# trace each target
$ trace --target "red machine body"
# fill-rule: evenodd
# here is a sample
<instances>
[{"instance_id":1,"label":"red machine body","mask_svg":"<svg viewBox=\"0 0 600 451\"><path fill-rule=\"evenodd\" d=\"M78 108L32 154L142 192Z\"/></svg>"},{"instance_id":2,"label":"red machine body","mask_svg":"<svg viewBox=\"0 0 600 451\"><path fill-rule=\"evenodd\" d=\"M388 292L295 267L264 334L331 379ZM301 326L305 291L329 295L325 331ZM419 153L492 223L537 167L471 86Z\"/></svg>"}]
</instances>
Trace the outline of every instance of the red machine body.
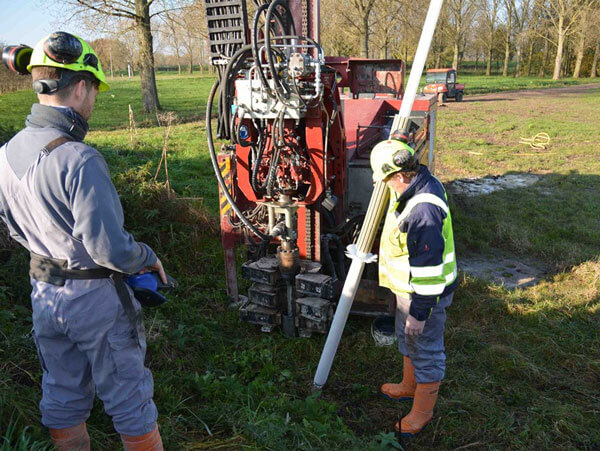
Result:
<instances>
[{"instance_id":1,"label":"red machine body","mask_svg":"<svg viewBox=\"0 0 600 451\"><path fill-rule=\"evenodd\" d=\"M218 156L219 169L227 187L236 204L261 231L270 236L268 244L242 225L221 189L220 194L220 218L229 296L235 301L239 301L236 246L246 245L250 261L259 262L260 246L279 246L277 257L282 265L279 253L283 244L272 232L276 229L273 217L284 218L281 205L285 204L286 241L295 241L295 250L303 268L300 272L311 272L307 262L332 266L332 254L337 254L335 281L344 277L343 247L352 242L352 230L357 229L366 210L373 187L369 162L370 150L376 143L389 137L394 117L400 109L404 87L405 66L401 60L391 59L378 60L342 57L326 57L315 75L313 71L305 76L314 84L318 76L323 89L320 102L309 105L301 115L291 114L280 120L272 119L268 112L259 117L239 110L249 108L240 99L235 106L239 109L231 116L236 144L224 146ZM432 167L436 95L420 95L414 102L409 141L419 153L421 160ZM272 299L267 302L257 301L258 307L245 315L248 321L264 325L282 323L275 307L286 301L276 299L282 284L273 279L269 289L251 267L247 272L254 288ZM355 305L364 313L375 314L387 311L386 294L379 291L376 271L367 270ZM310 38L318 40L318 0L289 0L288 6L298 30L302 30ZM323 332L327 330L312 315L317 309L314 297L302 297L295 308L290 304L282 310L291 316L296 309L296 326L305 330ZM245 89L257 92L252 80L236 84L236 98L247 98ZM267 184L276 179L278 190L276 196L269 188L257 190L257 185ZM310 295L293 293L294 289L288 280L287 299ZM256 149L257 132L266 136L259 153ZM303 55L294 54L295 61L302 61ZM330 237L335 243L335 253L331 247ZM297 278L295 288L302 287ZM335 301L335 293L327 299Z\"/></svg>"}]
</instances>

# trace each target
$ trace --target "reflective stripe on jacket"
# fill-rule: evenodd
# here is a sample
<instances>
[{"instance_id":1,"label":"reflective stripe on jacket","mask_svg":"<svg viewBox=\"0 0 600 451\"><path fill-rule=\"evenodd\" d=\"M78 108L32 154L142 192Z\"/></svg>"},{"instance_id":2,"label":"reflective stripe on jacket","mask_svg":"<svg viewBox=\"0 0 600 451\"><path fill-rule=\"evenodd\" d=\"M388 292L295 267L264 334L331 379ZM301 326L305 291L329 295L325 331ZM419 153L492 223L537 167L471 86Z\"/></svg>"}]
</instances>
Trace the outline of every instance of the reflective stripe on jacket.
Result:
<instances>
[{"instance_id":1,"label":"reflective stripe on jacket","mask_svg":"<svg viewBox=\"0 0 600 451\"><path fill-rule=\"evenodd\" d=\"M445 295L454 290L457 272L451 216L445 191L439 181L424 167L417 176L413 189L407 189L408 199L403 194L399 199L395 192L391 192L390 206L388 210L381 239L379 261L379 282L381 286L387 287L397 294L409 293L414 305L414 316L421 320L426 318L441 295ZM405 205L400 212L400 204Z\"/></svg>"}]
</instances>

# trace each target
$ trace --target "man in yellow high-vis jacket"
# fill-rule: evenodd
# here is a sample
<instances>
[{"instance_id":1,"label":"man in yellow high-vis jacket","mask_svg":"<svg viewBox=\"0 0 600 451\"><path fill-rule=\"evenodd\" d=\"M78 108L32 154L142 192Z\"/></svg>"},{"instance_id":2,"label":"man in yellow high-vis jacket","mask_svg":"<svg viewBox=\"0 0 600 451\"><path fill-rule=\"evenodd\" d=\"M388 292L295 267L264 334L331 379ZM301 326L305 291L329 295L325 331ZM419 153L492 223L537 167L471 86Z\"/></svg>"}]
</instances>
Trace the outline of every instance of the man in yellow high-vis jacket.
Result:
<instances>
[{"instance_id":1,"label":"man in yellow high-vis jacket","mask_svg":"<svg viewBox=\"0 0 600 451\"><path fill-rule=\"evenodd\" d=\"M446 309L451 303L457 284L457 271L451 217L444 186L428 171L427 167L419 164L411 147L400 140L387 140L376 145L370 155L374 181L384 181L390 189L390 201L381 238L379 257L379 284L389 288L396 296L396 331L399 349L404 356L403 378L400 384L386 383L380 388L385 397L395 400L413 400L413 405L409 414L395 427L404 436L411 436L421 431L431 420L440 384L445 374L445 358L443 338L446 316Z\"/></svg>"}]
</instances>

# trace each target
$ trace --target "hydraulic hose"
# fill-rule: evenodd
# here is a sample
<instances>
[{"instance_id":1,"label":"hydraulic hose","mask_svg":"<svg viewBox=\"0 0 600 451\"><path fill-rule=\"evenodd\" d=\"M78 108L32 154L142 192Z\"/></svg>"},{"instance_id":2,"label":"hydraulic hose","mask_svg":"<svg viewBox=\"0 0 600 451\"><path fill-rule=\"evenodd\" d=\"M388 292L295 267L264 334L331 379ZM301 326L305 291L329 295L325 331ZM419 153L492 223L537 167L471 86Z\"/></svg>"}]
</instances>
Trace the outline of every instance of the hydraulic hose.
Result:
<instances>
[{"instance_id":1,"label":"hydraulic hose","mask_svg":"<svg viewBox=\"0 0 600 451\"><path fill-rule=\"evenodd\" d=\"M232 57L225 69L221 78L219 79L221 84L221 90L219 100L219 136L217 137L230 140L231 136L230 124L231 122L231 104L232 92L234 88L235 76L246 59L252 51L252 45L245 45L239 49Z\"/></svg>"},{"instance_id":2,"label":"hydraulic hose","mask_svg":"<svg viewBox=\"0 0 600 451\"><path fill-rule=\"evenodd\" d=\"M269 4L267 3L260 6L257 10L254 17L251 33L251 40L253 56L256 63L257 71L262 84L269 95L273 97L272 92L261 64L260 59L258 43L258 23L262 14L269 8ZM274 12L274 17L278 24L280 29L286 33L290 32L285 29L283 19L276 9ZM266 32L265 34L265 40L267 37Z\"/></svg>"},{"instance_id":3,"label":"hydraulic hose","mask_svg":"<svg viewBox=\"0 0 600 451\"><path fill-rule=\"evenodd\" d=\"M252 232L263 240L268 239L268 235L259 230L247 219L239 208L230 194L219 168L212 135L211 112L215 95L220 85L220 81L218 79L213 85L209 94L207 102L206 117L206 123L207 141L211 160L216 177L220 187L224 195L235 213L240 219Z\"/></svg>"},{"instance_id":4,"label":"hydraulic hose","mask_svg":"<svg viewBox=\"0 0 600 451\"><path fill-rule=\"evenodd\" d=\"M271 71L271 75L274 81L275 89L279 96L285 99L289 97L290 89L281 79L276 70L272 55L272 51L270 41L270 23L273 12L277 6L282 6L285 10L289 21L290 19L291 15L284 0L273 0L269 6L265 18L265 34L264 38L266 51L267 62ZM295 26L292 18L290 22L293 28L292 33L290 33L290 27L286 31L288 34L295 34Z\"/></svg>"},{"instance_id":5,"label":"hydraulic hose","mask_svg":"<svg viewBox=\"0 0 600 451\"><path fill-rule=\"evenodd\" d=\"M331 238L336 244L336 255L338 266L337 272L340 280L345 280L346 276L345 264L344 249L341 238L337 235L331 233Z\"/></svg>"},{"instance_id":6,"label":"hydraulic hose","mask_svg":"<svg viewBox=\"0 0 600 451\"><path fill-rule=\"evenodd\" d=\"M321 239L321 244L322 250L321 255L323 264L327 269L330 276L334 278L338 278L334 263L332 258L329 244L333 237L329 234L325 234Z\"/></svg>"},{"instance_id":7,"label":"hydraulic hose","mask_svg":"<svg viewBox=\"0 0 600 451\"><path fill-rule=\"evenodd\" d=\"M262 185L258 185L258 172L264 153L265 147L263 142L259 143L259 147L255 161L253 163L251 174L251 185L256 194L263 194L267 184L266 180Z\"/></svg>"}]
</instances>

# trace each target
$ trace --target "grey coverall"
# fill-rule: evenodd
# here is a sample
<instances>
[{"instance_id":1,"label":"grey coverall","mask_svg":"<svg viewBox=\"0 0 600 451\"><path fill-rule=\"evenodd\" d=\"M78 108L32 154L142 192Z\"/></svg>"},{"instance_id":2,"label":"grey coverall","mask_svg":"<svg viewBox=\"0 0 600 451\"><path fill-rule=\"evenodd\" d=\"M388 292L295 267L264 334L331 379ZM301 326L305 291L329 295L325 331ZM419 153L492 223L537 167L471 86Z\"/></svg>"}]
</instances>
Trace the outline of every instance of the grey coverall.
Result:
<instances>
[{"instance_id":1,"label":"grey coverall","mask_svg":"<svg viewBox=\"0 0 600 451\"><path fill-rule=\"evenodd\" d=\"M32 253L65 260L69 269L89 269L102 267L124 273L134 273L157 262L156 254L147 245L135 241L123 227L124 219L120 201L110 177L107 165L100 153L81 142L87 132L87 123L74 109L34 104L26 123L27 127L0 149L0 216L6 223L12 237ZM146 343L143 333L136 339L135 330L124 311L116 292L114 284L111 279L79 280L67 279L63 287L32 279L33 334L43 372L42 381L43 396L40 405L43 425L56 429L71 427L87 420L97 392L118 433L135 436L142 435L154 429L158 411L153 401L153 382L151 372L144 365ZM74 140L58 147L47 156L41 149L60 135ZM139 310L141 305L135 300L134 307Z\"/></svg>"}]
</instances>

